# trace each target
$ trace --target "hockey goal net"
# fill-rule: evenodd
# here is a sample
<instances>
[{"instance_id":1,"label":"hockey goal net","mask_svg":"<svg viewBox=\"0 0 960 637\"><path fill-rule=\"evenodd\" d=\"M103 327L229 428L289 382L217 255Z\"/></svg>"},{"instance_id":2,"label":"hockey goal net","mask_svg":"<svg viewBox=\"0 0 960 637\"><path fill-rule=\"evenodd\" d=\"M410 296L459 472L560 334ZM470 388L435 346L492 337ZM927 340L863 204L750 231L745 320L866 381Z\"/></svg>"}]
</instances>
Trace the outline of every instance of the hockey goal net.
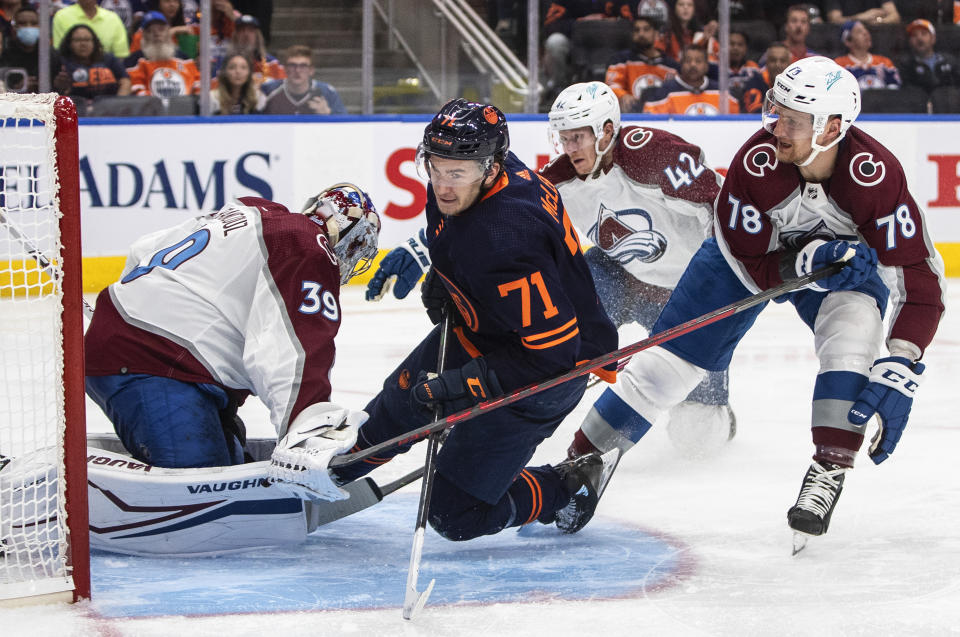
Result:
<instances>
[{"instance_id":1,"label":"hockey goal net","mask_svg":"<svg viewBox=\"0 0 960 637\"><path fill-rule=\"evenodd\" d=\"M78 165L77 112L70 101L52 94L0 94L0 468L0 605L38 600L89 598L90 592L87 517L82 340L83 336Z\"/></svg>"}]
</instances>

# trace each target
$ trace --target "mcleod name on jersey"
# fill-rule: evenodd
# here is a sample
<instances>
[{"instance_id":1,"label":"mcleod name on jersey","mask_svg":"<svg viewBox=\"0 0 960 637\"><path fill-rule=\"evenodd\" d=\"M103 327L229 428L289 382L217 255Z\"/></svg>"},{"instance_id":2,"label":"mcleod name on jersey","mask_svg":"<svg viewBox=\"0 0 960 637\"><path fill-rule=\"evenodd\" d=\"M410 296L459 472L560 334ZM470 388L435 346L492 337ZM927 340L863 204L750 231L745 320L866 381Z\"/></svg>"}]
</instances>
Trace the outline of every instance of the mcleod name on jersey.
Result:
<instances>
[{"instance_id":1,"label":"mcleod name on jersey","mask_svg":"<svg viewBox=\"0 0 960 637\"><path fill-rule=\"evenodd\" d=\"M432 189L428 189L426 212L430 253L435 271L440 275L458 308L464 325L455 329L461 344L472 356L484 355L506 391L567 371L579 363L617 349L617 332L600 303L576 233L554 185L527 168L510 152L501 177L479 202L459 216L441 216Z\"/></svg>"},{"instance_id":2,"label":"mcleod name on jersey","mask_svg":"<svg viewBox=\"0 0 960 637\"><path fill-rule=\"evenodd\" d=\"M541 170L542 175L556 185L568 206L575 226L586 231L588 239L635 277L650 284L672 289L694 253L712 230L712 206L720 187L720 177L705 165L701 149L668 132L627 125L621 129L613 154L613 166L598 176L579 177L567 155L562 155Z\"/></svg>"},{"instance_id":3,"label":"mcleod name on jersey","mask_svg":"<svg viewBox=\"0 0 960 637\"><path fill-rule=\"evenodd\" d=\"M788 260L792 272L792 255L812 238L860 240L878 251L881 276L890 291L891 338L909 341L923 350L931 341L944 307L943 264L928 235L923 212L908 190L901 164L885 147L856 127L850 127L840 145L832 178L823 183L806 183L795 165L777 162L774 136L762 129L750 138L733 159L716 205L715 231L719 245L728 263L747 288L756 291L781 284L781 260Z\"/></svg>"},{"instance_id":4,"label":"mcleod name on jersey","mask_svg":"<svg viewBox=\"0 0 960 637\"><path fill-rule=\"evenodd\" d=\"M305 215L290 213L284 206L261 198L244 197L215 213L145 236L133 244L121 280L101 292L85 342L87 375L98 376L131 373L142 373L199 383L216 383L241 400L253 392L269 407L273 424L281 434L304 407L330 399L329 372L334 360L334 338L340 326L339 267L321 227Z\"/></svg>"}]
</instances>

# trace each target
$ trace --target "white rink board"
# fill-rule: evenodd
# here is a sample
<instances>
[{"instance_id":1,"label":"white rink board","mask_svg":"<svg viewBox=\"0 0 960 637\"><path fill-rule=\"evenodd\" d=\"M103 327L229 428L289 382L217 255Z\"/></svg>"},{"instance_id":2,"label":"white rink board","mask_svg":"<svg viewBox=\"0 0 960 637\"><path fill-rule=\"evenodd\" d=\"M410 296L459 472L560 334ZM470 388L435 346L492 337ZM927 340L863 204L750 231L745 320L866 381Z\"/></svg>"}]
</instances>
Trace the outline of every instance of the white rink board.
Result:
<instances>
[{"instance_id":1,"label":"white rink board","mask_svg":"<svg viewBox=\"0 0 960 637\"><path fill-rule=\"evenodd\" d=\"M264 196L296 208L319 189L338 181L352 181L369 191L385 222L380 248L392 248L423 224L421 212L425 189L416 174L413 158L428 116L418 117L337 120L249 121L144 124L150 120L118 124L84 123L80 125L81 187L83 250L86 257L123 256L135 237L218 207L217 202L241 196ZM938 119L934 121L862 121L859 126L888 146L901 161L917 203L926 210L932 236L937 243L960 242L960 203L957 199L960 182L960 120ZM723 119L647 120L625 118L625 122L659 127L676 133L703 147L709 165L724 169L740 145L758 128L758 120L742 118ZM552 153L545 116L515 116L510 125L512 151L532 167L544 163Z\"/></svg>"}]
</instances>

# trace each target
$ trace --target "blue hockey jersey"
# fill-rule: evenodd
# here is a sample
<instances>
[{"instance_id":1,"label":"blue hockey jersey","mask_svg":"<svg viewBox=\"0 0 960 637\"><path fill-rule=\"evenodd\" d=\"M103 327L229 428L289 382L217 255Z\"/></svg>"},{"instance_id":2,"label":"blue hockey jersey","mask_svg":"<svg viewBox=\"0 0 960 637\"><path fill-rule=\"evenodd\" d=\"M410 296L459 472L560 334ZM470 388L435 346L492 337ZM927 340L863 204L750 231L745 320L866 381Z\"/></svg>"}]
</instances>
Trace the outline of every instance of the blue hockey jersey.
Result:
<instances>
[{"instance_id":1,"label":"blue hockey jersey","mask_svg":"<svg viewBox=\"0 0 960 637\"><path fill-rule=\"evenodd\" d=\"M509 152L502 175L481 200L458 216L443 216L438 209L433 189L429 187L426 210L429 247L434 269L442 279L460 313L461 325L454 329L461 345L474 357L483 355L507 391L560 374L582 362L617 349L617 332L599 300L575 230L565 210L557 189ZM615 363L599 371L611 383L615 377Z\"/></svg>"}]
</instances>

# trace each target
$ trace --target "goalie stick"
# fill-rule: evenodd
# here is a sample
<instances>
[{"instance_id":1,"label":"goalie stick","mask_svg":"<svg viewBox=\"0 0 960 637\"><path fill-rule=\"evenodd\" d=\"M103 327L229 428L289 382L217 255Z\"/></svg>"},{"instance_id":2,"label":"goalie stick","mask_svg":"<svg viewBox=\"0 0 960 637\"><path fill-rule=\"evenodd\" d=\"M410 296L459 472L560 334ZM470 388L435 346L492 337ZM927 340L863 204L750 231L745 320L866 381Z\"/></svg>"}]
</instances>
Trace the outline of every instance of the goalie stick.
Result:
<instances>
[{"instance_id":1,"label":"goalie stick","mask_svg":"<svg viewBox=\"0 0 960 637\"><path fill-rule=\"evenodd\" d=\"M846 265L846 261L838 261L826 267L783 283L697 317L640 341L583 363L571 370L553 378L537 383L532 383L510 393L475 405L398 436L353 453L335 456L330 463L331 468L352 464L399 445L414 443L426 437L493 410L513 403L556 386L610 364L713 323L837 273Z\"/></svg>"}]
</instances>

